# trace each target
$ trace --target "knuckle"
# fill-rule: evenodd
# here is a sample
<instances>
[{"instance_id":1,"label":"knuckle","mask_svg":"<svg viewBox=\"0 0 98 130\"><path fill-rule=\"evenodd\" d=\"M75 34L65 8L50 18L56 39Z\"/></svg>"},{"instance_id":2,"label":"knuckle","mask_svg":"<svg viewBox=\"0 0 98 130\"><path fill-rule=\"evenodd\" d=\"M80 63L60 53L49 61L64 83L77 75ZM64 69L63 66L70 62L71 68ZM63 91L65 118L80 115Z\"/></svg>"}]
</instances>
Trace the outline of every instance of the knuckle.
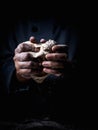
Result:
<instances>
[{"instance_id":1,"label":"knuckle","mask_svg":"<svg viewBox=\"0 0 98 130\"><path fill-rule=\"evenodd\" d=\"M23 42L21 45L21 49L24 50L25 48L25 44Z\"/></svg>"},{"instance_id":2,"label":"knuckle","mask_svg":"<svg viewBox=\"0 0 98 130\"><path fill-rule=\"evenodd\" d=\"M17 53L17 49L18 51L17 47L14 52Z\"/></svg>"},{"instance_id":3,"label":"knuckle","mask_svg":"<svg viewBox=\"0 0 98 130\"><path fill-rule=\"evenodd\" d=\"M58 54L54 53L54 58L55 60L58 59L59 55L58 57Z\"/></svg>"},{"instance_id":4,"label":"knuckle","mask_svg":"<svg viewBox=\"0 0 98 130\"><path fill-rule=\"evenodd\" d=\"M32 61L29 61L28 64L28 66L32 66Z\"/></svg>"},{"instance_id":5,"label":"knuckle","mask_svg":"<svg viewBox=\"0 0 98 130\"><path fill-rule=\"evenodd\" d=\"M27 54L26 52L25 57L27 60L30 56L30 54L28 53Z\"/></svg>"},{"instance_id":6,"label":"knuckle","mask_svg":"<svg viewBox=\"0 0 98 130\"><path fill-rule=\"evenodd\" d=\"M33 70L29 69L28 68L27 73L31 73L32 71Z\"/></svg>"}]
</instances>

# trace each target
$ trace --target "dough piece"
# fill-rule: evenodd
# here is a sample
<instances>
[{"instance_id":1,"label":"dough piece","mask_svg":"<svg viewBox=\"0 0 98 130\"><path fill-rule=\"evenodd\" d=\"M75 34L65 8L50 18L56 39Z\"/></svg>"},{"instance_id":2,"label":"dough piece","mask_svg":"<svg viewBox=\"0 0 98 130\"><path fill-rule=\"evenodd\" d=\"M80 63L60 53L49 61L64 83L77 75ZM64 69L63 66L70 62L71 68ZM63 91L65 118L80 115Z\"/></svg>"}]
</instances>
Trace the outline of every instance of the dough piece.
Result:
<instances>
[{"instance_id":1,"label":"dough piece","mask_svg":"<svg viewBox=\"0 0 98 130\"><path fill-rule=\"evenodd\" d=\"M37 52L30 52L33 56L35 58L41 57L46 55L47 53L51 52L52 46L53 46L57 43L53 40L49 39L47 42L43 43L35 44L37 43L32 43L29 41L24 42L28 44L34 44L32 45L36 48L40 48L41 49Z\"/></svg>"}]
</instances>

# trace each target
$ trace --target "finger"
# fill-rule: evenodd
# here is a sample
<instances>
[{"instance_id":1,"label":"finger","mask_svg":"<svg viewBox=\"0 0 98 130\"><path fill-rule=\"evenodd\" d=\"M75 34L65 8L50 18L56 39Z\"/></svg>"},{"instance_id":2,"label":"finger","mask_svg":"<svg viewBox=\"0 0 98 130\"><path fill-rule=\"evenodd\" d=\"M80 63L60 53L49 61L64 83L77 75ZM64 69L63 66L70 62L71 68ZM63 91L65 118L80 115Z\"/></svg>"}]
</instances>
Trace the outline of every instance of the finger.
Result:
<instances>
[{"instance_id":1,"label":"finger","mask_svg":"<svg viewBox=\"0 0 98 130\"><path fill-rule=\"evenodd\" d=\"M61 62L53 62L49 61L45 61L43 62L42 63L43 67L44 67L48 68L46 67L50 68L59 69L64 68L64 64Z\"/></svg>"},{"instance_id":2,"label":"finger","mask_svg":"<svg viewBox=\"0 0 98 130\"><path fill-rule=\"evenodd\" d=\"M31 69L19 69L19 71L17 71L17 74L22 76L23 75L30 75L32 71Z\"/></svg>"},{"instance_id":3,"label":"finger","mask_svg":"<svg viewBox=\"0 0 98 130\"><path fill-rule=\"evenodd\" d=\"M19 69L19 71L17 71L17 74L22 76L23 75L28 75L29 76L37 74L39 75L40 72L43 72L36 69Z\"/></svg>"},{"instance_id":4,"label":"finger","mask_svg":"<svg viewBox=\"0 0 98 130\"><path fill-rule=\"evenodd\" d=\"M68 52L68 46L63 44L61 45L55 45L52 47L52 51L55 52Z\"/></svg>"},{"instance_id":5,"label":"finger","mask_svg":"<svg viewBox=\"0 0 98 130\"><path fill-rule=\"evenodd\" d=\"M39 66L39 64L31 61L26 61L28 62L19 62L17 63L18 69L37 69Z\"/></svg>"},{"instance_id":6,"label":"finger","mask_svg":"<svg viewBox=\"0 0 98 130\"><path fill-rule=\"evenodd\" d=\"M47 41L45 39L41 39L40 41L41 43L45 43Z\"/></svg>"},{"instance_id":7,"label":"finger","mask_svg":"<svg viewBox=\"0 0 98 130\"><path fill-rule=\"evenodd\" d=\"M27 52L21 52L23 53L18 53L14 56L13 60L16 61L22 61L20 62L24 61L28 61L33 60L33 57L31 53Z\"/></svg>"},{"instance_id":8,"label":"finger","mask_svg":"<svg viewBox=\"0 0 98 130\"><path fill-rule=\"evenodd\" d=\"M48 68L43 68L43 70L45 73L52 74L56 76L59 76L63 74L57 70L52 69Z\"/></svg>"},{"instance_id":9,"label":"finger","mask_svg":"<svg viewBox=\"0 0 98 130\"><path fill-rule=\"evenodd\" d=\"M31 75L23 74L20 76L26 79L31 79Z\"/></svg>"},{"instance_id":10,"label":"finger","mask_svg":"<svg viewBox=\"0 0 98 130\"><path fill-rule=\"evenodd\" d=\"M47 60L56 61L66 61L67 57L67 54L65 53L49 53L45 56Z\"/></svg>"},{"instance_id":11,"label":"finger","mask_svg":"<svg viewBox=\"0 0 98 130\"><path fill-rule=\"evenodd\" d=\"M15 50L15 54L18 53L30 51L34 51L35 48L33 44L24 43L20 43L22 44L19 44L17 48Z\"/></svg>"},{"instance_id":12,"label":"finger","mask_svg":"<svg viewBox=\"0 0 98 130\"><path fill-rule=\"evenodd\" d=\"M37 43L37 41L35 37L33 36L32 35L29 39L29 41L33 43Z\"/></svg>"}]
</instances>

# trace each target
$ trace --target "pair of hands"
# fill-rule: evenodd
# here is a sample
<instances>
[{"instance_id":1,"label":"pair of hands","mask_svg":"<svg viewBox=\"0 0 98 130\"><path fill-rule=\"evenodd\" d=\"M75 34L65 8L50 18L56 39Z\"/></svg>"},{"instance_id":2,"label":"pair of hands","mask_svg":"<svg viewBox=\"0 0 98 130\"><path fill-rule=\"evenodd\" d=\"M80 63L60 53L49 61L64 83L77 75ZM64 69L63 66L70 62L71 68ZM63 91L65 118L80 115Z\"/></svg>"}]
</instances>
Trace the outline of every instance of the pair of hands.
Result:
<instances>
[{"instance_id":1,"label":"pair of hands","mask_svg":"<svg viewBox=\"0 0 98 130\"><path fill-rule=\"evenodd\" d=\"M66 46L54 45L52 48L52 52L47 54L46 54L44 62L41 58L34 58L30 52L35 52L40 51L35 48L34 48L33 44L27 44L24 42L22 43L20 43L15 50L15 54L13 58L15 65L17 79L20 81L26 81L32 78L31 75L40 76L42 76L46 74L52 74L56 76L61 76L64 72L65 65L67 61L67 54L65 50L66 50ZM30 37L29 40L31 43L37 43L37 42L35 38L36 37ZM40 42L41 43L47 42L44 40L46 39L41 39Z\"/></svg>"}]
</instances>

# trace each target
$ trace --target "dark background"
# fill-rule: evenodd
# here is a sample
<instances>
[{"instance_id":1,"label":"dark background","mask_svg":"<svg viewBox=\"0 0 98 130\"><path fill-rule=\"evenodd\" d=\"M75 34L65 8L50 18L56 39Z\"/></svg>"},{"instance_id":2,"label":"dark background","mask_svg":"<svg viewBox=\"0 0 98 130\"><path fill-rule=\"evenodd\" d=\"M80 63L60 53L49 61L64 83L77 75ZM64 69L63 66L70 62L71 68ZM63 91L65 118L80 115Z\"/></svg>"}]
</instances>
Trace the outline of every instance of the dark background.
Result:
<instances>
[{"instance_id":1,"label":"dark background","mask_svg":"<svg viewBox=\"0 0 98 130\"><path fill-rule=\"evenodd\" d=\"M96 32L95 34L96 28L96 18L95 20L96 14L96 7L92 2L86 3L73 2L69 3L60 1L53 2L55 3L54 5L52 1L47 1L42 3L38 5L38 1L30 3L22 2L24 3L15 2L14 0L14 3L9 4L6 8L4 3L3 8L4 9L0 9L0 29L1 35L2 37L2 33L6 32L9 25L14 23L13 22L19 17L25 17L25 18L31 15L33 11L35 16L39 17L39 18L43 16L46 17L50 17L52 14L52 17L62 18L66 19L67 18L68 23L78 29L79 34L80 44L78 50L79 51L78 56L77 77L75 86L73 86L74 88L75 97L76 101L73 105L73 109L75 109L73 123L75 122L77 126L79 126L85 128L91 128L96 129L97 123L97 83L97 78L96 74L97 70L96 64L97 58L96 42L95 37L96 39ZM2 77L1 75L0 79L1 81L0 86L2 89ZM0 43L0 46L2 46L2 43ZM4 101L4 98L1 100ZM2 7L2 3L1 5L0 7Z\"/></svg>"}]
</instances>

